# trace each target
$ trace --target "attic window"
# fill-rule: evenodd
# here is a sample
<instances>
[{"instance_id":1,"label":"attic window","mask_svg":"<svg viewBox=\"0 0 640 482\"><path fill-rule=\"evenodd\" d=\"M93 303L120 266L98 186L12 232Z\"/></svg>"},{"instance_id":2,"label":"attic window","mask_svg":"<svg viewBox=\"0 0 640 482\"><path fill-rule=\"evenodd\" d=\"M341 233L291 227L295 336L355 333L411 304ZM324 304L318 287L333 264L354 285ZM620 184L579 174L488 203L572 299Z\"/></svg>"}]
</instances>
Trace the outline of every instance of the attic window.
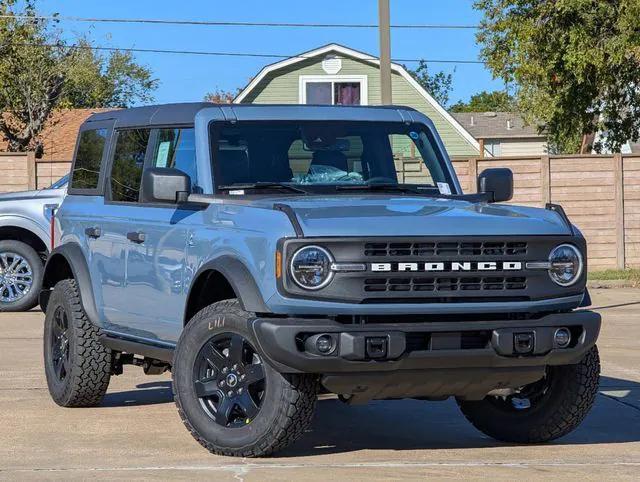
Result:
<instances>
[{"instance_id":1,"label":"attic window","mask_svg":"<svg viewBox=\"0 0 640 482\"><path fill-rule=\"evenodd\" d=\"M366 76L301 76L300 81L300 104L326 105L367 105L367 81Z\"/></svg>"}]
</instances>

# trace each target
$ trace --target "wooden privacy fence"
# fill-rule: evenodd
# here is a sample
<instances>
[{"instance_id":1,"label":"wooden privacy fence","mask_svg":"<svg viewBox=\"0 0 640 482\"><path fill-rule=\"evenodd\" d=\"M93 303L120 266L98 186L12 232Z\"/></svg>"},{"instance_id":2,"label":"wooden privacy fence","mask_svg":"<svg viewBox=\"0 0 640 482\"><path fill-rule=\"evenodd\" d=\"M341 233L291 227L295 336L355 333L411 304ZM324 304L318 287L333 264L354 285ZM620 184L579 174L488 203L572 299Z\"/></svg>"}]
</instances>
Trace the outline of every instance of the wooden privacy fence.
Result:
<instances>
[{"instance_id":1,"label":"wooden privacy fence","mask_svg":"<svg viewBox=\"0 0 640 482\"><path fill-rule=\"evenodd\" d=\"M514 172L514 198L510 203L540 207L550 202L562 205L572 222L581 229L588 242L589 270L622 269L626 267L640 267L640 155L615 155L591 155L508 157L455 160L453 162L464 192L476 192L476 178L484 169L495 167L508 167Z\"/></svg>"},{"instance_id":2,"label":"wooden privacy fence","mask_svg":"<svg viewBox=\"0 0 640 482\"><path fill-rule=\"evenodd\" d=\"M589 269L594 270L613 268L640 267L640 155L615 155L602 155L543 156L466 159L454 159L453 163L464 192L476 192L476 176L485 169L493 167L509 167L514 173L514 197L511 203L540 207L549 202L561 204L571 219L583 232L589 243ZM33 153L0 153L0 192L27 190L46 187L69 171L70 161L36 160ZM425 168L419 160L409 158L396 161L404 179L408 181L426 176Z\"/></svg>"},{"instance_id":3,"label":"wooden privacy fence","mask_svg":"<svg viewBox=\"0 0 640 482\"><path fill-rule=\"evenodd\" d=\"M54 182L62 177L69 172L71 166L71 162L67 160L42 160L36 159L33 152L28 152L24 153L0 153L0 193L5 192L12 192L39 189L50 186Z\"/></svg>"}]
</instances>

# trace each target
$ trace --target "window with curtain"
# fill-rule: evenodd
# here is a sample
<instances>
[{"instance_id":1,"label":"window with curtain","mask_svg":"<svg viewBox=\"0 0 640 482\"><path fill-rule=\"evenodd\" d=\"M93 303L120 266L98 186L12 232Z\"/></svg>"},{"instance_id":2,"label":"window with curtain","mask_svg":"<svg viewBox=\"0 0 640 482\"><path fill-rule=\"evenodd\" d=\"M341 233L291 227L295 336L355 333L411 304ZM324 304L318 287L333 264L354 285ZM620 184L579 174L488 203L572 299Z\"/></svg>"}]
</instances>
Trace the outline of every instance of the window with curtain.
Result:
<instances>
[{"instance_id":1,"label":"window with curtain","mask_svg":"<svg viewBox=\"0 0 640 482\"><path fill-rule=\"evenodd\" d=\"M306 82L306 103L316 105L361 105L361 84L358 82Z\"/></svg>"}]
</instances>

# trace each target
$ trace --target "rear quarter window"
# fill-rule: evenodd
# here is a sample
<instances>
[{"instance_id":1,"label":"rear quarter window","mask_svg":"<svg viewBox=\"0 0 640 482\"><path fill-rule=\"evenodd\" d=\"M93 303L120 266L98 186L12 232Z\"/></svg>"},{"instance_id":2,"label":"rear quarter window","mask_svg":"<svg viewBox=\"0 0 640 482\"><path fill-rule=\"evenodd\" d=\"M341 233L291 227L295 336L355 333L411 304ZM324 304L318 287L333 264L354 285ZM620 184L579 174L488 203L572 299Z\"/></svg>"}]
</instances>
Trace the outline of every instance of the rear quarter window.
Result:
<instances>
[{"instance_id":1,"label":"rear quarter window","mask_svg":"<svg viewBox=\"0 0 640 482\"><path fill-rule=\"evenodd\" d=\"M80 133L78 146L72 174L71 188L79 190L98 190L100 179L100 169L104 151L107 141L108 129L97 129L95 130L86 130Z\"/></svg>"}]
</instances>

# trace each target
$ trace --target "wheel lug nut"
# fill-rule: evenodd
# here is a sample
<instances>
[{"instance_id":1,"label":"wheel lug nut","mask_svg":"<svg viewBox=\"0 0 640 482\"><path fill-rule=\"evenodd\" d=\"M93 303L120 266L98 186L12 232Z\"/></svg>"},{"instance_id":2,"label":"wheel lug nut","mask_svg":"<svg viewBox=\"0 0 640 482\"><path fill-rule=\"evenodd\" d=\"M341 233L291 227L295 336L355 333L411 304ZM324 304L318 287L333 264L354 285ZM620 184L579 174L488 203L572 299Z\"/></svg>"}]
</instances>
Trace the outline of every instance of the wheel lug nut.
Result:
<instances>
[{"instance_id":1,"label":"wheel lug nut","mask_svg":"<svg viewBox=\"0 0 640 482\"><path fill-rule=\"evenodd\" d=\"M238 394L242 394L243 390L244 389L240 388L238 390Z\"/></svg>"},{"instance_id":2,"label":"wheel lug nut","mask_svg":"<svg viewBox=\"0 0 640 482\"><path fill-rule=\"evenodd\" d=\"M227 367L223 367L222 372L223 373L227 374L226 373L228 372L228 368Z\"/></svg>"},{"instance_id":3,"label":"wheel lug nut","mask_svg":"<svg viewBox=\"0 0 640 482\"><path fill-rule=\"evenodd\" d=\"M240 376L240 380L243 381L244 381L246 377L244 374Z\"/></svg>"},{"instance_id":4,"label":"wheel lug nut","mask_svg":"<svg viewBox=\"0 0 640 482\"><path fill-rule=\"evenodd\" d=\"M228 391L227 395L230 397L233 396L233 391Z\"/></svg>"},{"instance_id":5,"label":"wheel lug nut","mask_svg":"<svg viewBox=\"0 0 640 482\"><path fill-rule=\"evenodd\" d=\"M223 380L221 381L220 381L219 385L222 386L226 385L225 384L225 381Z\"/></svg>"},{"instance_id":6,"label":"wheel lug nut","mask_svg":"<svg viewBox=\"0 0 640 482\"><path fill-rule=\"evenodd\" d=\"M232 368L234 369L232 370L236 370L238 369L238 365L236 364L234 364Z\"/></svg>"}]
</instances>

